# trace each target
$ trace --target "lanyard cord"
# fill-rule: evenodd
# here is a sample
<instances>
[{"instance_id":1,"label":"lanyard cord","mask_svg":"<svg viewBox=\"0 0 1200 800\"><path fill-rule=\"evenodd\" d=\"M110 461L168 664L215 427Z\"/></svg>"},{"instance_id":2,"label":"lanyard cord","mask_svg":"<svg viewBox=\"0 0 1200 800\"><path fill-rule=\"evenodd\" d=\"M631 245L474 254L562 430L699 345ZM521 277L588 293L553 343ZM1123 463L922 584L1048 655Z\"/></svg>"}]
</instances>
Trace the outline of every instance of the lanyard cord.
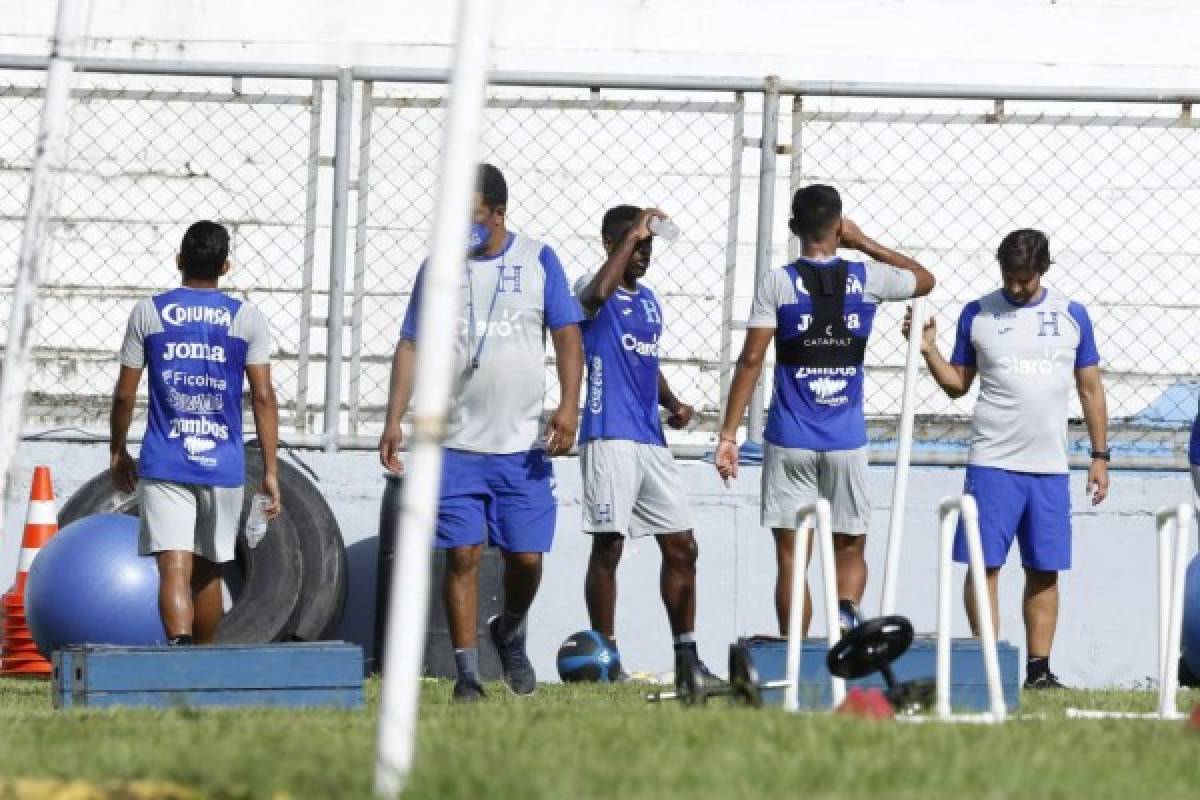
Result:
<instances>
[{"instance_id":1,"label":"lanyard cord","mask_svg":"<svg viewBox=\"0 0 1200 800\"><path fill-rule=\"evenodd\" d=\"M469 261L467 272L469 296L469 336L468 351L474 350L469 367L472 372L479 368L481 354L491 329L492 318L504 276L506 266L504 254L502 255L496 283L490 303L483 332L476 343L477 330L476 323L473 281L473 273Z\"/></svg>"}]
</instances>

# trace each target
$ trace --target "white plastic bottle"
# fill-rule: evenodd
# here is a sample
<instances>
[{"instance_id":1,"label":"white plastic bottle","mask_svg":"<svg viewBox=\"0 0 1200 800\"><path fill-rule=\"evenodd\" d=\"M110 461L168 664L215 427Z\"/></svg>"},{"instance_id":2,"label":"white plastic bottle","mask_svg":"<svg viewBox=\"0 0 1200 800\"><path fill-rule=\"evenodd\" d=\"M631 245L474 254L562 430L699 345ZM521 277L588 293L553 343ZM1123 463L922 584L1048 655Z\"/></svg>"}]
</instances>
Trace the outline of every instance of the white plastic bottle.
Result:
<instances>
[{"instance_id":1,"label":"white plastic bottle","mask_svg":"<svg viewBox=\"0 0 1200 800\"><path fill-rule=\"evenodd\" d=\"M672 242L679 238L681 231L678 225L668 218L655 216L650 219L648 226L650 232L668 242Z\"/></svg>"},{"instance_id":2,"label":"white plastic bottle","mask_svg":"<svg viewBox=\"0 0 1200 800\"><path fill-rule=\"evenodd\" d=\"M136 494L118 491L114 491L111 500L111 507L110 511L113 513L123 513L136 502Z\"/></svg>"},{"instance_id":3,"label":"white plastic bottle","mask_svg":"<svg viewBox=\"0 0 1200 800\"><path fill-rule=\"evenodd\" d=\"M268 522L265 510L271 506L271 499L269 495L257 492L253 497L251 507L247 519L245 531L247 545L252 549L256 547L266 535L268 528Z\"/></svg>"}]
</instances>

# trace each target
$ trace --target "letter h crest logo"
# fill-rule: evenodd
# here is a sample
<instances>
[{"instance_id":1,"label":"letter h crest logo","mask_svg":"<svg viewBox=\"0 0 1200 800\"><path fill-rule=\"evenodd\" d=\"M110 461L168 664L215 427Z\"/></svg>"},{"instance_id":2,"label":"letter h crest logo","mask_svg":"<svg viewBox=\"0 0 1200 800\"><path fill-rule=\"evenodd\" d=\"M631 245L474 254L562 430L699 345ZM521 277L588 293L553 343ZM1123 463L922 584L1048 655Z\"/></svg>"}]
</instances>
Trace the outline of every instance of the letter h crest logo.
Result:
<instances>
[{"instance_id":1,"label":"letter h crest logo","mask_svg":"<svg viewBox=\"0 0 1200 800\"><path fill-rule=\"evenodd\" d=\"M501 264L499 268L498 277L497 293L521 293L521 274L522 268L520 265L508 266Z\"/></svg>"},{"instance_id":2,"label":"letter h crest logo","mask_svg":"<svg viewBox=\"0 0 1200 800\"><path fill-rule=\"evenodd\" d=\"M1059 311L1038 311L1039 325L1038 336L1041 337L1051 336L1056 337L1060 336L1059 323Z\"/></svg>"}]
</instances>

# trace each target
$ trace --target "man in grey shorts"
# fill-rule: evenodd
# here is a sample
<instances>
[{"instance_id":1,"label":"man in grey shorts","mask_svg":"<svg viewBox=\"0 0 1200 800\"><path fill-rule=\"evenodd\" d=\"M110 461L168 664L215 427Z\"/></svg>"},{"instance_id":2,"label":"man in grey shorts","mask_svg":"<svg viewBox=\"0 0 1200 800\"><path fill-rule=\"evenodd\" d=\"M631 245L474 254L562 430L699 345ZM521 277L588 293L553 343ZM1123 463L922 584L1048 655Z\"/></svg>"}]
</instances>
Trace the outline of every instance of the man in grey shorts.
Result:
<instances>
[{"instance_id":1,"label":"man in grey shorts","mask_svg":"<svg viewBox=\"0 0 1200 800\"><path fill-rule=\"evenodd\" d=\"M219 279L230 270L228 232L219 224L203 220L192 225L185 234L177 260L183 286L141 301L132 311L120 356L121 366L115 390L111 418L111 472L114 488L126 493L138 488L141 517L139 552L156 556L160 577L159 608L170 645L212 643L223 612L220 564L233 560L242 504L245 472L242 429L243 374L249 383L256 428L264 461L262 490L269 498L268 519L280 513L276 452L278 424L276 400L270 377L268 323L258 309L217 290ZM137 464L125 446L143 368L149 369L149 420Z\"/></svg>"},{"instance_id":2,"label":"man in grey shorts","mask_svg":"<svg viewBox=\"0 0 1200 800\"><path fill-rule=\"evenodd\" d=\"M762 524L773 529L778 569L775 599L781 634L788 634L796 513L801 505L824 496L832 506L837 586L845 625L852 623L866 586L865 540L871 512L867 490L867 436L862 401L864 351L878 303L927 295L935 284L934 276L914 260L878 244L842 215L841 197L833 187L816 184L797 190L792 201L790 229L801 241L801 258L764 275L755 295L743 348L733 377L714 463L722 478L736 478L738 468L737 431L760 374L768 345L775 339L774 388L766 427L762 483ZM878 263L848 262L836 256L839 247L860 251ZM803 616L806 631L811 615L811 599L807 597Z\"/></svg>"},{"instance_id":3,"label":"man in grey shorts","mask_svg":"<svg viewBox=\"0 0 1200 800\"><path fill-rule=\"evenodd\" d=\"M615 642L616 569L622 554L624 536L654 535L662 554L660 588L673 637L677 678L698 668L709 682L718 680L699 659L694 635L696 542L693 538L685 488L664 436L658 410L661 405L668 413L667 423L678 430L686 427L693 414L692 407L677 400L660 369L658 350L663 328L662 308L655 294L639 280L646 274L652 250L651 219L666 217L658 210L619 205L606 212L600 230L608 258L597 272L579 279L574 290L587 319L582 324L587 372L587 389L579 436L584 489L583 530L594 537L584 590L592 627Z\"/></svg>"}]
</instances>

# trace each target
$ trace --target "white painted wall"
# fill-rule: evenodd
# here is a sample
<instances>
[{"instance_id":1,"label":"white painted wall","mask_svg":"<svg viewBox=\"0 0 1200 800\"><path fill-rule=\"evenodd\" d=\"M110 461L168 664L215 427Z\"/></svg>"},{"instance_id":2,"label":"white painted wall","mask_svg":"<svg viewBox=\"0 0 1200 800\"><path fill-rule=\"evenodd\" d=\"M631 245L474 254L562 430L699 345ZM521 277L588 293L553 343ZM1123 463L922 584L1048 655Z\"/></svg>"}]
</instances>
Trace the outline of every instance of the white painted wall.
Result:
<instances>
[{"instance_id":1,"label":"white painted wall","mask_svg":"<svg viewBox=\"0 0 1200 800\"><path fill-rule=\"evenodd\" d=\"M1084 507L1083 475L1072 474L1072 496L1075 501L1075 569L1064 574L1061 615L1053 666L1072 685L1096 687L1143 683L1156 673L1156 576L1153 510L1189 498L1191 485L1183 474L1115 472L1111 498L1098 509ZM723 489L710 464L687 461L682 465L700 548L697 633L703 658L723 673L729 643L739 635L776 632L773 604L774 558L770 533L758 525L758 469L747 468L732 491ZM374 547L383 479L373 453L305 454L302 458L319 473L321 489L337 517L351 554L350 595L342 636L366 645L369 641L374 609ZM589 627L581 588L590 540L579 532L581 483L576 459L558 459L555 464L560 504L556 545L546 562L543 584L531 614L530 653L542 679L557 679L553 656L568 634ZM912 471L897 609L912 618L918 631L933 631L935 615L936 505L942 497L961 491L962 470L928 468ZM618 634L628 669L663 673L672 668L669 630L658 594L659 555L655 542L635 540L627 545L619 579ZM107 448L99 445L25 443L9 498L14 513L0 548L0 585L11 584L33 464L50 464L60 506L78 486L107 465ZM877 613L890 497L891 469L871 468L870 488L875 507L867 556L872 572L864 607L869 614ZM1015 556L1001 577L1001 635L1024 648L1020 611L1021 573ZM956 635L966 635L965 615L956 609ZM813 631L823 628L819 591Z\"/></svg>"},{"instance_id":2,"label":"white painted wall","mask_svg":"<svg viewBox=\"0 0 1200 800\"><path fill-rule=\"evenodd\" d=\"M1200 23L1200 6L1189 0L574 0L505 0L495 37L495 63L502 68L734 75L780 74L789 78L1125 85L1197 85L1193 32ZM454 2L355 0L263 0L254 4L231 0L94 0L93 28L96 55L157 58L229 59L445 66L453 33ZM51 28L54 4L43 0L8 0L0 27L0 52L42 53Z\"/></svg>"}]
</instances>

